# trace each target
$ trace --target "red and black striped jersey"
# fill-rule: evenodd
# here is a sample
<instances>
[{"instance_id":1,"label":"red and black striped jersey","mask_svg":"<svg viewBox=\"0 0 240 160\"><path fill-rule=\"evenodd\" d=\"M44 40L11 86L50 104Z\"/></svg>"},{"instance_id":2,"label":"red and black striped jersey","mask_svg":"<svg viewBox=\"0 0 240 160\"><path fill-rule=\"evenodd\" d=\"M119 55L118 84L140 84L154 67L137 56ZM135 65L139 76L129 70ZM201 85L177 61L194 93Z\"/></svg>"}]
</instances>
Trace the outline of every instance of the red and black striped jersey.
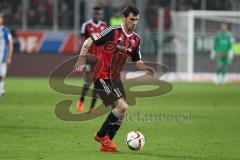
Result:
<instances>
[{"instance_id":1,"label":"red and black striped jersey","mask_svg":"<svg viewBox=\"0 0 240 160\"><path fill-rule=\"evenodd\" d=\"M95 77L99 78L100 79L119 79L120 77L120 72L122 71L123 67L126 62L128 57L131 57L132 61L135 62L141 59L140 46L140 37L134 32L130 33L132 34L127 34L124 30L121 24L120 26L110 27L104 30L100 33L96 33L91 36L92 39L95 45L100 46L101 50L99 50L98 57L98 63L96 67L97 71L95 69Z\"/></svg>"},{"instance_id":2,"label":"red and black striped jersey","mask_svg":"<svg viewBox=\"0 0 240 160\"><path fill-rule=\"evenodd\" d=\"M90 20L89 20L84 23L83 24L81 28L81 36L85 38L86 39L90 37L93 33L99 33L108 27L106 23L102 21L99 21L98 24L95 24L92 19ZM97 52L97 47L94 45L93 44L89 50L89 52L93 53L91 54L96 54Z\"/></svg>"}]
</instances>

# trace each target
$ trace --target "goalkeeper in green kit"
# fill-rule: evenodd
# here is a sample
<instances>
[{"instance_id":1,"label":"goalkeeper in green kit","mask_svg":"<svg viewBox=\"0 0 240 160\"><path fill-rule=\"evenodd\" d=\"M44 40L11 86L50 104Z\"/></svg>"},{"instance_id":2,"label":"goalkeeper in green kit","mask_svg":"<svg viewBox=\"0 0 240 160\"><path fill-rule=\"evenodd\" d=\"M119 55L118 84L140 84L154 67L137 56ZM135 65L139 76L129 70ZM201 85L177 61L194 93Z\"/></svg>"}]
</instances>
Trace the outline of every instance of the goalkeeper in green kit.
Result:
<instances>
[{"instance_id":1,"label":"goalkeeper in green kit","mask_svg":"<svg viewBox=\"0 0 240 160\"><path fill-rule=\"evenodd\" d=\"M225 81L225 77L227 70L228 64L230 64L232 62L233 56L232 46L233 42L233 38L232 34L228 31L227 25L226 23L222 23L220 26L220 30L215 34L214 39L214 46L213 50L211 54L211 59L215 59L216 65L216 77L215 81L217 84L222 83L222 85Z\"/></svg>"}]
</instances>

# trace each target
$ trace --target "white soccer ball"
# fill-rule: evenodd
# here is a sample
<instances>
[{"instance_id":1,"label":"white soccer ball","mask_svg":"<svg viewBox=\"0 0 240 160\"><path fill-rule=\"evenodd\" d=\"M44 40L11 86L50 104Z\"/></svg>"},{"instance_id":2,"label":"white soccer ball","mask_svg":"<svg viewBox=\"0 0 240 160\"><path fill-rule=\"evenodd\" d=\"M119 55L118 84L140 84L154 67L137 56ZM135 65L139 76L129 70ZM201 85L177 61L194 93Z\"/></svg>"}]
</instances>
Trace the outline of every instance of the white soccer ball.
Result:
<instances>
[{"instance_id":1,"label":"white soccer ball","mask_svg":"<svg viewBox=\"0 0 240 160\"><path fill-rule=\"evenodd\" d=\"M132 150L137 150L141 149L144 146L145 142L145 138L144 138L143 134L138 131L134 131L130 132L127 134L126 141L128 147Z\"/></svg>"}]
</instances>

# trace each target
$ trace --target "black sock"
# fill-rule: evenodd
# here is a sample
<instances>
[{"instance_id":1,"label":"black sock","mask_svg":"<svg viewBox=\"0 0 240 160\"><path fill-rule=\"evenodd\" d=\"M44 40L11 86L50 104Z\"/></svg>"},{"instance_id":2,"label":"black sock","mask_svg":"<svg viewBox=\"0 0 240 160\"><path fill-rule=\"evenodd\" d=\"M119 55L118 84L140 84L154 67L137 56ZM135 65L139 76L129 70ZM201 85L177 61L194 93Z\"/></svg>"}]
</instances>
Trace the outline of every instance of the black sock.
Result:
<instances>
[{"instance_id":1,"label":"black sock","mask_svg":"<svg viewBox=\"0 0 240 160\"><path fill-rule=\"evenodd\" d=\"M121 124L115 124L115 126L114 124L108 132L109 138L112 140L121 126Z\"/></svg>"},{"instance_id":2,"label":"black sock","mask_svg":"<svg viewBox=\"0 0 240 160\"><path fill-rule=\"evenodd\" d=\"M92 102L91 102L91 105L89 110L93 109L95 106L97 100L97 93L95 88L93 89L93 93L92 96L94 96L92 97ZM95 86L94 86L95 87Z\"/></svg>"},{"instance_id":3,"label":"black sock","mask_svg":"<svg viewBox=\"0 0 240 160\"><path fill-rule=\"evenodd\" d=\"M100 129L97 133L98 136L101 137L105 137L110 129L111 128L114 126L118 119L119 118L115 116L113 112L115 111L113 111L111 112L110 113Z\"/></svg>"},{"instance_id":4,"label":"black sock","mask_svg":"<svg viewBox=\"0 0 240 160\"><path fill-rule=\"evenodd\" d=\"M81 102L84 102L84 96L81 96L80 99Z\"/></svg>"},{"instance_id":5,"label":"black sock","mask_svg":"<svg viewBox=\"0 0 240 160\"><path fill-rule=\"evenodd\" d=\"M80 101L83 102L84 100L85 95L86 95L90 85L86 83L83 85L83 86L81 94Z\"/></svg>"},{"instance_id":6,"label":"black sock","mask_svg":"<svg viewBox=\"0 0 240 160\"><path fill-rule=\"evenodd\" d=\"M91 104L91 105L89 110L93 109L95 106L97 99L93 98Z\"/></svg>"}]
</instances>

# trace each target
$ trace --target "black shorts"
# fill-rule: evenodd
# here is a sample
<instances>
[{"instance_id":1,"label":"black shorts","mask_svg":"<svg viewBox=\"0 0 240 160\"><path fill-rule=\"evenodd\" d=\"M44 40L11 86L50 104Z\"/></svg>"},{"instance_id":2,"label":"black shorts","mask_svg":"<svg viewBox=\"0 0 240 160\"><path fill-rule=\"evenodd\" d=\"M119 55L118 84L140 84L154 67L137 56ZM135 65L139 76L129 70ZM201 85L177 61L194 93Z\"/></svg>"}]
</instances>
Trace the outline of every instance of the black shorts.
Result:
<instances>
[{"instance_id":1,"label":"black shorts","mask_svg":"<svg viewBox=\"0 0 240 160\"><path fill-rule=\"evenodd\" d=\"M95 87L96 91L102 100L105 106L111 105L117 100L121 98L127 99L126 98L126 96L123 85L121 81L122 80L118 80L102 79L96 79L95 82Z\"/></svg>"}]
</instances>

